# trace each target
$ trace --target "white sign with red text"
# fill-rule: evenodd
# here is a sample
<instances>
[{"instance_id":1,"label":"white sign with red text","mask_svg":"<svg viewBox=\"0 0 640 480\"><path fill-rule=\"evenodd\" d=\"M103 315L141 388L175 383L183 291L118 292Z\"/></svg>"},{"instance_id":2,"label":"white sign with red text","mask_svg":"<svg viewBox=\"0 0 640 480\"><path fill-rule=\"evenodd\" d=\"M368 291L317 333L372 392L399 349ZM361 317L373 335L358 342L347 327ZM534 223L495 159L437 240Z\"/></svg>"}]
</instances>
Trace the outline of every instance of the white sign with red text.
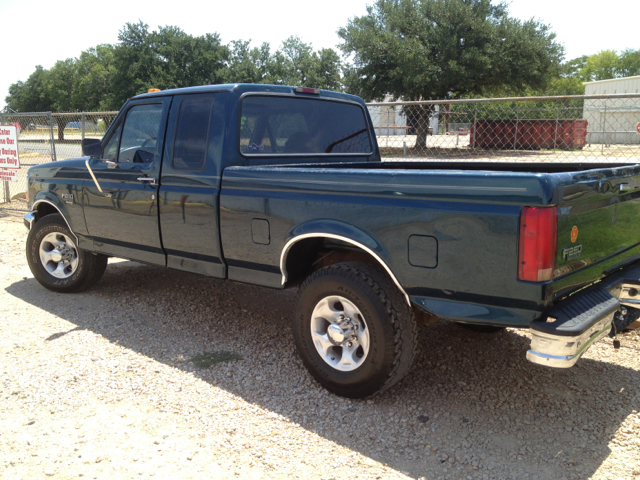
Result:
<instances>
[{"instance_id":1,"label":"white sign with red text","mask_svg":"<svg viewBox=\"0 0 640 480\"><path fill-rule=\"evenodd\" d=\"M14 169L8 170L10 169L0 169L0 182L3 181L11 181L16 182L17 180L17 175L18 171Z\"/></svg>"},{"instance_id":2,"label":"white sign with red text","mask_svg":"<svg viewBox=\"0 0 640 480\"><path fill-rule=\"evenodd\" d=\"M18 136L17 127L14 125L0 125L0 168L5 169L19 169L20 167L18 148Z\"/></svg>"}]
</instances>

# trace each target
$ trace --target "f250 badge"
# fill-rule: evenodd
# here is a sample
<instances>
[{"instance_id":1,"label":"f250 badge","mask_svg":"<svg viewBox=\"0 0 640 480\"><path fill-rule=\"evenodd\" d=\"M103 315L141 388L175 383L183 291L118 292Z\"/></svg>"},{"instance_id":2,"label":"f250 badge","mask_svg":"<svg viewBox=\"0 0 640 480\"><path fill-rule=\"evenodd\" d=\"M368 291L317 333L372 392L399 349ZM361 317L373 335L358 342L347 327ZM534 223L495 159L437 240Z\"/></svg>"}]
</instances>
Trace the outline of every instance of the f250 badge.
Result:
<instances>
[{"instance_id":1,"label":"f250 badge","mask_svg":"<svg viewBox=\"0 0 640 480\"><path fill-rule=\"evenodd\" d=\"M563 260L568 261L574 260L580 256L582 251L582 246L581 244L570 247L564 248L562 251L562 256Z\"/></svg>"},{"instance_id":2,"label":"f250 badge","mask_svg":"<svg viewBox=\"0 0 640 480\"><path fill-rule=\"evenodd\" d=\"M61 194L62 199L66 202L64 203L72 204L73 202L73 194L63 194L65 193Z\"/></svg>"}]
</instances>

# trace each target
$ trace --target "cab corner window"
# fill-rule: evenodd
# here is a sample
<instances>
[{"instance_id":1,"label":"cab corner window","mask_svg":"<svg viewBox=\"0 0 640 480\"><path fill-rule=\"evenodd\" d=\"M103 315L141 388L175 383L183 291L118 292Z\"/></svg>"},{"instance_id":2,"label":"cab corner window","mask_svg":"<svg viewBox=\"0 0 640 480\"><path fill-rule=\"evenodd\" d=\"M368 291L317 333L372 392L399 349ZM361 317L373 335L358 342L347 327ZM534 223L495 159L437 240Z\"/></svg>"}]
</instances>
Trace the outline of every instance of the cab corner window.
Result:
<instances>
[{"instance_id":1,"label":"cab corner window","mask_svg":"<svg viewBox=\"0 0 640 480\"><path fill-rule=\"evenodd\" d=\"M105 160L113 161L113 162L117 161L118 155L118 145L120 140L120 136L122 124L120 124L111 136L104 149L103 158Z\"/></svg>"},{"instance_id":2,"label":"cab corner window","mask_svg":"<svg viewBox=\"0 0 640 480\"><path fill-rule=\"evenodd\" d=\"M135 105L127 113L119 149L118 162L123 163L148 163L153 162L157 153L158 138L160 130L163 108L162 104Z\"/></svg>"},{"instance_id":3,"label":"cab corner window","mask_svg":"<svg viewBox=\"0 0 640 480\"><path fill-rule=\"evenodd\" d=\"M256 96L247 96L242 103L240 130L240 152L245 155L296 154L316 155L321 154L372 154L372 145L363 109L358 104L316 99L294 98L279 96Z\"/></svg>"},{"instance_id":4,"label":"cab corner window","mask_svg":"<svg viewBox=\"0 0 640 480\"><path fill-rule=\"evenodd\" d=\"M207 148L213 98L187 98L182 100L180 106L173 150L172 167L177 170L197 171L204 169L207 153Z\"/></svg>"}]
</instances>

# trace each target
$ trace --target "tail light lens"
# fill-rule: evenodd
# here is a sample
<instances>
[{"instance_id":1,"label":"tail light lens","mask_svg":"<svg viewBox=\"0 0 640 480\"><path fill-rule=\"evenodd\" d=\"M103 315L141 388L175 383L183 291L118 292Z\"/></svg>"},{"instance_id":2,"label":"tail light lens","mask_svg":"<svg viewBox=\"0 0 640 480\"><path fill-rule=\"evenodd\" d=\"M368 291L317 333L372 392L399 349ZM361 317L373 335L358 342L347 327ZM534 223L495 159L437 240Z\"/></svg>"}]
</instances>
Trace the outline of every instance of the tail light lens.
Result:
<instances>
[{"instance_id":1,"label":"tail light lens","mask_svg":"<svg viewBox=\"0 0 640 480\"><path fill-rule=\"evenodd\" d=\"M520 226L518 279L526 281L537 282L548 281L552 279L555 266L557 239L557 212L556 207L524 207L521 214Z\"/></svg>"}]
</instances>

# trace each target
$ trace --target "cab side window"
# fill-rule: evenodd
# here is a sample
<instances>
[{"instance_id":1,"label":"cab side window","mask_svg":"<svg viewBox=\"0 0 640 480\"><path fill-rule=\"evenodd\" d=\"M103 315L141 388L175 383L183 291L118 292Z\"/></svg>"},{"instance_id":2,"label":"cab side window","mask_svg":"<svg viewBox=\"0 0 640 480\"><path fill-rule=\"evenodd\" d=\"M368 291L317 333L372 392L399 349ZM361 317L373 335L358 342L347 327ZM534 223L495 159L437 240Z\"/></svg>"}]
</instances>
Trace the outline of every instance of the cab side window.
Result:
<instances>
[{"instance_id":1,"label":"cab side window","mask_svg":"<svg viewBox=\"0 0 640 480\"><path fill-rule=\"evenodd\" d=\"M181 101L173 151L172 165L174 169L179 170L199 171L204 168L206 160L209 131L213 104L213 98L187 98Z\"/></svg>"},{"instance_id":2,"label":"cab side window","mask_svg":"<svg viewBox=\"0 0 640 480\"><path fill-rule=\"evenodd\" d=\"M131 108L127 113L122 134L122 138L119 149L118 162L123 163L148 163L154 161L154 157L158 154L157 149L158 138L163 109L163 104L149 104L147 105L138 105Z\"/></svg>"}]
</instances>

